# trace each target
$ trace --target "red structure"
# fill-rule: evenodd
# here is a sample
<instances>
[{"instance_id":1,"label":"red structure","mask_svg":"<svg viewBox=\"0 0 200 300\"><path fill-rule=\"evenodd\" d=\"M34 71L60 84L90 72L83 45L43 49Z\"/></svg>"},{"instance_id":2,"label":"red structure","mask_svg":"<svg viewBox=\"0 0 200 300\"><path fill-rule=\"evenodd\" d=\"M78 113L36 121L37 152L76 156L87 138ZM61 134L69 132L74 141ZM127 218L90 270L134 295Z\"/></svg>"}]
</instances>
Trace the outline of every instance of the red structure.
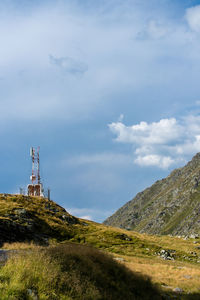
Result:
<instances>
[{"instance_id":1,"label":"red structure","mask_svg":"<svg viewBox=\"0 0 200 300\"><path fill-rule=\"evenodd\" d=\"M31 147L30 150L30 155L32 159L32 175L30 176L31 184L28 185L28 195L31 196L39 196L43 197L43 187L41 183L40 172L40 163L39 152L40 148L38 146L37 150L37 152L35 148Z\"/></svg>"}]
</instances>

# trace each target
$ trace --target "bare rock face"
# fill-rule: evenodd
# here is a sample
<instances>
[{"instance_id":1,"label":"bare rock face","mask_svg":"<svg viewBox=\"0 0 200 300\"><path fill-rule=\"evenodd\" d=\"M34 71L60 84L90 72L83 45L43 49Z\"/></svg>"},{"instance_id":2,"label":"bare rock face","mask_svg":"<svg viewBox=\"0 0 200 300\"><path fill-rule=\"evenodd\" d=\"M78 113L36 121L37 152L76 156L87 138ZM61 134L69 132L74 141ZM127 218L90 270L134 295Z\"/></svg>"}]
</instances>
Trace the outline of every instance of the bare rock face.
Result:
<instances>
[{"instance_id":1,"label":"bare rock face","mask_svg":"<svg viewBox=\"0 0 200 300\"><path fill-rule=\"evenodd\" d=\"M137 194L136 197L127 203L106 220L105 219L104 224L119 227L144 233L155 234L168 234L185 236L194 235L192 236L200 235L200 153L197 153L189 163L182 168L174 170L169 176L164 179L155 182L152 186Z\"/></svg>"}]
</instances>

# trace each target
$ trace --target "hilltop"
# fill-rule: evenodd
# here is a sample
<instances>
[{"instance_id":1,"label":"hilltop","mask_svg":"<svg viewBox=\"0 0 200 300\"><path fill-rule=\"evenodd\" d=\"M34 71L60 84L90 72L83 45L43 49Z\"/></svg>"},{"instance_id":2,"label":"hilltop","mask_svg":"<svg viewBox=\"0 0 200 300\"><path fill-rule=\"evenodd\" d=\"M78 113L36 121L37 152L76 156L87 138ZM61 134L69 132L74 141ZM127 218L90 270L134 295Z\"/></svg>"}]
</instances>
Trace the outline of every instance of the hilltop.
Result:
<instances>
[{"instance_id":1,"label":"hilltop","mask_svg":"<svg viewBox=\"0 0 200 300\"><path fill-rule=\"evenodd\" d=\"M193 236L200 235L200 153L197 153L189 163L182 168L176 169L167 177L154 183L152 186L139 193L130 201L118 210L103 223L105 224L136 231L143 233L167 235L168 234L186 236Z\"/></svg>"},{"instance_id":2,"label":"hilltop","mask_svg":"<svg viewBox=\"0 0 200 300\"><path fill-rule=\"evenodd\" d=\"M72 225L77 224L81 221L72 216L63 208L54 202L42 197L33 197L20 195L0 194L0 242L1 246L5 242L14 242L33 241L40 244L48 244L50 239L54 239L58 241L66 240L73 236L73 229Z\"/></svg>"}]
</instances>

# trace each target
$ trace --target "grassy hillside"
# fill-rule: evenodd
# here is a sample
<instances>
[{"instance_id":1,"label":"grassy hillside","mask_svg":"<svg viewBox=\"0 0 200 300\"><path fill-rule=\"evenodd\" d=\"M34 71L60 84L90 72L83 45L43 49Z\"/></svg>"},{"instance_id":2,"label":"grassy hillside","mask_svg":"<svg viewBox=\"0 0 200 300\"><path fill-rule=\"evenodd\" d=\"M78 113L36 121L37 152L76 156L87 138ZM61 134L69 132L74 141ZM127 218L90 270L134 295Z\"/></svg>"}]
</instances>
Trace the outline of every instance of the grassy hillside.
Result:
<instances>
[{"instance_id":1,"label":"grassy hillside","mask_svg":"<svg viewBox=\"0 0 200 300\"><path fill-rule=\"evenodd\" d=\"M173 289L180 288L184 299L200 299L200 293L199 283L200 279L200 238L195 238L184 239L179 237L149 235L112 227L97 223L76 218L71 216L61 207L52 201L42 198L27 197L18 195L0 195L0 229L1 243L4 249L26 249L29 259L35 255L31 250L36 248L35 244L49 246L44 248L50 250L50 248L59 245L73 244L82 247L92 246L99 249L104 253L108 253L122 265L124 265L134 272L141 275L144 280L146 275L151 278L152 282L160 287L164 294L174 294ZM12 283L9 288L12 289L15 284L15 277L18 278L16 274L12 278L11 272L8 276L8 281L0 280L0 290L3 294L5 289L4 284ZM77 259L77 265L82 264L80 259ZM49 251L47 257L51 256L50 260L54 261ZM19 281L26 275L19 275ZM2 272L3 279L5 270L3 267ZM85 251L86 255L85 260L89 252ZM10 265L10 270L13 265L13 261ZM3 224L8 224L4 228ZM24 268L28 268L27 264ZM25 274L29 273L29 269Z\"/></svg>"},{"instance_id":2,"label":"grassy hillside","mask_svg":"<svg viewBox=\"0 0 200 300\"><path fill-rule=\"evenodd\" d=\"M74 236L73 229L73 225L79 223L79 220L68 213L61 207L54 202L41 197L31 197L19 195L0 194L0 243L6 242L25 241L34 241L38 243L48 244L51 239L58 241L69 239Z\"/></svg>"}]
</instances>

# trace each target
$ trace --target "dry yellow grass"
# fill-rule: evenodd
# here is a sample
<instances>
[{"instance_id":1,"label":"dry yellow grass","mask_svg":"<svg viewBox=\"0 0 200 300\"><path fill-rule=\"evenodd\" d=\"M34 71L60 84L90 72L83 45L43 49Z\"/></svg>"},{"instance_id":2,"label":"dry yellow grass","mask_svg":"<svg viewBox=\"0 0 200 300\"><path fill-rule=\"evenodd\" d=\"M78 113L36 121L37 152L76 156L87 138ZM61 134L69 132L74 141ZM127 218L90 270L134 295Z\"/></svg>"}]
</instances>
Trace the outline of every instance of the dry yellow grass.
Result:
<instances>
[{"instance_id":1,"label":"dry yellow grass","mask_svg":"<svg viewBox=\"0 0 200 300\"><path fill-rule=\"evenodd\" d=\"M32 242L28 243L27 241L27 243L19 242L16 242L12 243L4 243L3 247L0 249L11 250L21 250L41 248L41 246L39 246Z\"/></svg>"},{"instance_id":2,"label":"dry yellow grass","mask_svg":"<svg viewBox=\"0 0 200 300\"><path fill-rule=\"evenodd\" d=\"M194 293L200 293L200 266L193 264L171 261L165 261L159 258L140 258L136 257L124 256L114 255L122 258L125 260L122 263L126 265L131 270L150 277L153 283L159 284L164 289L169 289L171 290L177 287L182 288L185 292Z\"/></svg>"},{"instance_id":3,"label":"dry yellow grass","mask_svg":"<svg viewBox=\"0 0 200 300\"><path fill-rule=\"evenodd\" d=\"M194 244L195 239L186 239L170 236L161 236L155 235L139 234L138 236L143 239L149 242L152 242L156 244L162 246L160 247L167 248L177 250L185 252L197 251L195 247L200 246L200 239L196 240L196 244ZM134 235L136 234L134 231Z\"/></svg>"}]
</instances>

